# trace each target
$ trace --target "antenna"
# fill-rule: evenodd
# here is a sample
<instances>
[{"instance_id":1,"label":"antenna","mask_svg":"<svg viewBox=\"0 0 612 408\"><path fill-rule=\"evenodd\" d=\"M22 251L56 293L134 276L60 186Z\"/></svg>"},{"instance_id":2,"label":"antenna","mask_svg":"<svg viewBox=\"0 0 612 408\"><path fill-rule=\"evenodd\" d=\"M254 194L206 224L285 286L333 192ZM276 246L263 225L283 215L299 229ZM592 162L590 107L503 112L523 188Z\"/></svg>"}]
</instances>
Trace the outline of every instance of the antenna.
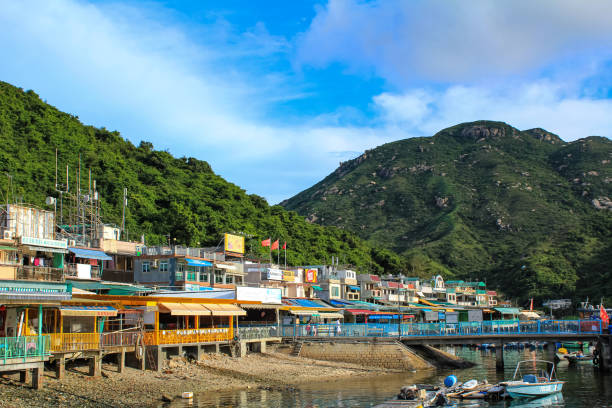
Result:
<instances>
[{"instance_id":1,"label":"antenna","mask_svg":"<svg viewBox=\"0 0 612 408\"><path fill-rule=\"evenodd\" d=\"M123 195L123 201L122 220L121 229L123 233L125 230L125 220L126 216L127 198L127 188L124 188Z\"/></svg>"}]
</instances>

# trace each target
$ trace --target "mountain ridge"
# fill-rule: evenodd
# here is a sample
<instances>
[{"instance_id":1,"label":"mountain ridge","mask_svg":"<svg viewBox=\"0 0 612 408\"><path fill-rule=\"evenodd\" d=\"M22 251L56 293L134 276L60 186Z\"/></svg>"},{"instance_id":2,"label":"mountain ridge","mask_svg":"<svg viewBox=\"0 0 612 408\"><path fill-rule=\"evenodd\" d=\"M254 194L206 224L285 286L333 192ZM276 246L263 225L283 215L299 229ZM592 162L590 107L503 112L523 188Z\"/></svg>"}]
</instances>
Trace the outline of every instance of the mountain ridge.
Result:
<instances>
[{"instance_id":1,"label":"mountain ridge","mask_svg":"<svg viewBox=\"0 0 612 408\"><path fill-rule=\"evenodd\" d=\"M589 274L585 269L590 259L598 259L612 235L612 203L608 200L612 193L612 142L606 138L593 136L566 143L554 134L538 127L521 131L503 122L477 121L452 126L429 137L420 137L391 142L365 151L362 155L343 163L323 180L282 203L285 208L297 211L311 222L343 228L399 253L408 260L410 271L415 274L441 273L448 277L475 277L489 280L498 287L512 283L506 276L518 276L525 282L510 293L516 297L573 295L580 292L579 281Z\"/></svg>"}]
</instances>

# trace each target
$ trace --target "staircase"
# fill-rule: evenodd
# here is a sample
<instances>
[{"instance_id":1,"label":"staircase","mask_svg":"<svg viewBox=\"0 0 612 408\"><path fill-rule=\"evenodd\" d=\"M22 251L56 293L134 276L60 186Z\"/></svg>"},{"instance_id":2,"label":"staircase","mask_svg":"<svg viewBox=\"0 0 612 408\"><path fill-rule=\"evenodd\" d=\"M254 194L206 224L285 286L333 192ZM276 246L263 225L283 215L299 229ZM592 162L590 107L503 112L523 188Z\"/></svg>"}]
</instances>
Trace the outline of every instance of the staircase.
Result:
<instances>
[{"instance_id":1,"label":"staircase","mask_svg":"<svg viewBox=\"0 0 612 408\"><path fill-rule=\"evenodd\" d=\"M294 345L293 349L291 353L292 356L299 357L303 346L303 343L301 342L295 342Z\"/></svg>"}]
</instances>

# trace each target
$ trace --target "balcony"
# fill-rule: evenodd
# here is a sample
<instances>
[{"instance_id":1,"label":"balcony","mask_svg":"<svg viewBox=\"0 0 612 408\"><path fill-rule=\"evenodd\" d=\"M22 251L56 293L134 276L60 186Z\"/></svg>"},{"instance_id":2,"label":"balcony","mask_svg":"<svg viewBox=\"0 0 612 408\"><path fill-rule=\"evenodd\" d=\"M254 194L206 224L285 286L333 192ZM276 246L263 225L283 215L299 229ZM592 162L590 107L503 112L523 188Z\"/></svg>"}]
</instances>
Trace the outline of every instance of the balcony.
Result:
<instances>
[{"instance_id":1,"label":"balcony","mask_svg":"<svg viewBox=\"0 0 612 408\"><path fill-rule=\"evenodd\" d=\"M233 332L230 328L224 327L226 328L207 328L195 329L169 330L149 331L145 333L144 341L146 345L159 345L182 344L198 343L215 342L228 341L232 339Z\"/></svg>"},{"instance_id":2,"label":"balcony","mask_svg":"<svg viewBox=\"0 0 612 408\"><path fill-rule=\"evenodd\" d=\"M60 268L43 267L35 266L24 266L20 265L16 267L16 279L19 280L47 281L60 282L64 282L64 270Z\"/></svg>"},{"instance_id":3,"label":"balcony","mask_svg":"<svg viewBox=\"0 0 612 408\"><path fill-rule=\"evenodd\" d=\"M49 346L49 336L44 335L42 336L0 337L0 367L3 365L25 363L35 361L43 361L50 355Z\"/></svg>"},{"instance_id":4,"label":"balcony","mask_svg":"<svg viewBox=\"0 0 612 408\"><path fill-rule=\"evenodd\" d=\"M87 264L65 264L64 272L66 277L74 277L84 279L93 279L97 280L101 279L100 268L101 267Z\"/></svg>"},{"instance_id":5,"label":"balcony","mask_svg":"<svg viewBox=\"0 0 612 408\"><path fill-rule=\"evenodd\" d=\"M55 352L77 352L91 350L98 350L100 347L100 333L54 333L50 335L50 351Z\"/></svg>"}]
</instances>

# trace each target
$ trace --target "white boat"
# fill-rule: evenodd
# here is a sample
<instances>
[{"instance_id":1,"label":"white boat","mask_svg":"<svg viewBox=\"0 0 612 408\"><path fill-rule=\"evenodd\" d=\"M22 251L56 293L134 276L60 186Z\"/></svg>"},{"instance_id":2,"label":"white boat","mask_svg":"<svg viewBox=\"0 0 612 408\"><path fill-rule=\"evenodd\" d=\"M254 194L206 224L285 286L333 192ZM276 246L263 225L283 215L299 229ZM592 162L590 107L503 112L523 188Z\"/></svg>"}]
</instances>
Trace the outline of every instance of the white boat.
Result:
<instances>
[{"instance_id":1,"label":"white boat","mask_svg":"<svg viewBox=\"0 0 612 408\"><path fill-rule=\"evenodd\" d=\"M513 398L526 398L539 397L553 394L562 391L564 381L557 381L555 374L555 367L553 362L541 360L525 360L518 363L512 380L502 383L506 388L506 392ZM539 368L544 364L546 368Z\"/></svg>"}]
</instances>

